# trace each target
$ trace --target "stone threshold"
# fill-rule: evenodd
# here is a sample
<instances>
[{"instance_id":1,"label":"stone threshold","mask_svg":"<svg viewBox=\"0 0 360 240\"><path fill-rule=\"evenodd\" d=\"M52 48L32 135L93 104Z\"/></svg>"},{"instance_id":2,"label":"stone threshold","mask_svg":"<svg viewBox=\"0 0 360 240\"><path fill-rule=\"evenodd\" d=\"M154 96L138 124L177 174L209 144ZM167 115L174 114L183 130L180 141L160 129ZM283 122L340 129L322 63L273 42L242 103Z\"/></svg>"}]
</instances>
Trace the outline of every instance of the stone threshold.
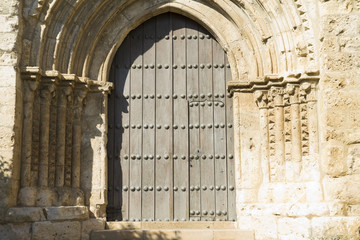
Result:
<instances>
[{"instance_id":1,"label":"stone threshold","mask_svg":"<svg viewBox=\"0 0 360 240\"><path fill-rule=\"evenodd\" d=\"M225 230L213 229L200 230L190 229L178 229L176 230L115 230L93 231L90 236L90 240L111 240L115 239L128 240L254 240L254 233L247 231L238 230L230 229Z\"/></svg>"},{"instance_id":2,"label":"stone threshold","mask_svg":"<svg viewBox=\"0 0 360 240\"><path fill-rule=\"evenodd\" d=\"M126 239L139 240L185 240L254 240L254 232L250 231L245 231L237 229L237 224L234 222L211 222L205 221L207 222L106 222L106 230L93 231L90 236L90 240L96 240L100 239L104 240L111 239L119 239L126 240Z\"/></svg>"},{"instance_id":3,"label":"stone threshold","mask_svg":"<svg viewBox=\"0 0 360 240\"><path fill-rule=\"evenodd\" d=\"M214 221L198 221L170 222L156 222L158 221L151 222L130 222L110 221L106 223L106 229L113 230L131 230L166 229L221 229L237 229L237 226L236 222Z\"/></svg>"}]
</instances>

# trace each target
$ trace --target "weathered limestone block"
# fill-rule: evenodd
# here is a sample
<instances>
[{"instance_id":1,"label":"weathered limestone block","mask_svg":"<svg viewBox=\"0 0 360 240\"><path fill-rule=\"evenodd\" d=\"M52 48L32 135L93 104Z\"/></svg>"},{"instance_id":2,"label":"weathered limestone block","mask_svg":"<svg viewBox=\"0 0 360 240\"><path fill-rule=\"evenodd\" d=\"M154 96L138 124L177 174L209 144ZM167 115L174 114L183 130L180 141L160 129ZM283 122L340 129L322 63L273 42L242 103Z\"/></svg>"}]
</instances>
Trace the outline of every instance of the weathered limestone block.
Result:
<instances>
[{"instance_id":1,"label":"weathered limestone block","mask_svg":"<svg viewBox=\"0 0 360 240\"><path fill-rule=\"evenodd\" d=\"M329 210L330 216L345 216L346 214L346 205L343 203L337 201L335 202L331 202L327 205L329 206Z\"/></svg>"},{"instance_id":2,"label":"weathered limestone block","mask_svg":"<svg viewBox=\"0 0 360 240\"><path fill-rule=\"evenodd\" d=\"M360 50L360 37L342 37L338 39L340 47L342 52L359 52Z\"/></svg>"},{"instance_id":3,"label":"weathered limestone block","mask_svg":"<svg viewBox=\"0 0 360 240\"><path fill-rule=\"evenodd\" d=\"M360 54L358 53L324 53L324 69L328 71L340 71L338 72L347 71L352 71L360 68Z\"/></svg>"},{"instance_id":4,"label":"weathered limestone block","mask_svg":"<svg viewBox=\"0 0 360 240\"><path fill-rule=\"evenodd\" d=\"M37 189L34 187L24 187L20 189L18 197L18 203L23 206L36 206L37 194Z\"/></svg>"},{"instance_id":5,"label":"weathered limestone block","mask_svg":"<svg viewBox=\"0 0 360 240\"><path fill-rule=\"evenodd\" d=\"M63 187L59 187L54 189L55 192L58 197L57 198L54 202L54 206L83 206L84 204L84 195L82 191L82 190L74 188Z\"/></svg>"},{"instance_id":6,"label":"weathered limestone block","mask_svg":"<svg viewBox=\"0 0 360 240\"><path fill-rule=\"evenodd\" d=\"M280 218L278 221L278 239L291 240L295 239L297 240L304 239L309 239L311 232L311 223L309 219L307 218L301 217L303 218Z\"/></svg>"},{"instance_id":7,"label":"weathered limestone block","mask_svg":"<svg viewBox=\"0 0 360 240\"><path fill-rule=\"evenodd\" d=\"M50 240L65 239L79 240L81 237L81 223L76 221L72 221L56 222L44 221L46 222L39 222L33 223L32 228L32 240L41 240L46 239Z\"/></svg>"},{"instance_id":8,"label":"weathered limestone block","mask_svg":"<svg viewBox=\"0 0 360 240\"><path fill-rule=\"evenodd\" d=\"M347 172L348 174L352 174L354 173L359 174L360 172L360 144L355 144L348 146L347 153Z\"/></svg>"},{"instance_id":9,"label":"weathered limestone block","mask_svg":"<svg viewBox=\"0 0 360 240\"><path fill-rule=\"evenodd\" d=\"M11 222L31 222L42 221L46 220L44 213L42 208L38 207L21 207L17 208L9 208L6 214L6 221Z\"/></svg>"},{"instance_id":10,"label":"weathered limestone block","mask_svg":"<svg viewBox=\"0 0 360 240\"><path fill-rule=\"evenodd\" d=\"M43 207L48 206L52 206L53 204L56 200L56 196L53 190L45 187L39 187L37 191L37 195L36 206Z\"/></svg>"},{"instance_id":11,"label":"weathered limestone block","mask_svg":"<svg viewBox=\"0 0 360 240\"><path fill-rule=\"evenodd\" d=\"M46 215L47 219L51 221L58 220L83 220L89 218L88 208L84 206L77 206L71 207L73 206L65 207L67 206L63 206L59 207L50 207L44 208Z\"/></svg>"},{"instance_id":12,"label":"weathered limestone block","mask_svg":"<svg viewBox=\"0 0 360 240\"><path fill-rule=\"evenodd\" d=\"M257 201L257 197L258 191L255 187L254 189L238 189L237 192L236 196L237 200L237 203L252 203Z\"/></svg>"},{"instance_id":13,"label":"weathered limestone block","mask_svg":"<svg viewBox=\"0 0 360 240\"><path fill-rule=\"evenodd\" d=\"M360 204L356 205L350 205L346 206L346 212L348 216L360 216Z\"/></svg>"},{"instance_id":14,"label":"weathered limestone block","mask_svg":"<svg viewBox=\"0 0 360 240\"><path fill-rule=\"evenodd\" d=\"M348 14L352 12L357 9L357 7L355 3L351 0L321 0L323 1L318 1L320 2L320 6L321 14Z\"/></svg>"},{"instance_id":15,"label":"weathered limestone block","mask_svg":"<svg viewBox=\"0 0 360 240\"><path fill-rule=\"evenodd\" d=\"M255 239L258 240L273 240L278 239L278 234L277 217L270 217L272 216L265 217L261 217L241 216L243 217L238 217L238 225L240 229L248 230L252 230L255 231Z\"/></svg>"},{"instance_id":16,"label":"weathered limestone block","mask_svg":"<svg viewBox=\"0 0 360 240\"><path fill-rule=\"evenodd\" d=\"M360 239L360 235L359 231L360 225L360 218L358 217L316 217L311 220L312 232L312 239L320 240L324 239L355 240Z\"/></svg>"},{"instance_id":17,"label":"weathered limestone block","mask_svg":"<svg viewBox=\"0 0 360 240\"><path fill-rule=\"evenodd\" d=\"M328 176L324 177L323 182L325 197L326 200L337 200L351 204L355 204L360 203L360 196L359 192L360 186L360 175L349 175L341 177L335 178L328 177Z\"/></svg>"},{"instance_id":18,"label":"weathered limestone block","mask_svg":"<svg viewBox=\"0 0 360 240\"><path fill-rule=\"evenodd\" d=\"M326 146L324 150L323 149L322 162L322 168L325 173L333 177L337 177L345 174L346 170L346 161L344 151L344 147L341 145L335 145L331 144L331 145Z\"/></svg>"},{"instance_id":19,"label":"weathered limestone block","mask_svg":"<svg viewBox=\"0 0 360 240\"><path fill-rule=\"evenodd\" d=\"M356 36L360 31L360 16L357 14L331 14L324 16L323 16L320 23L322 27L321 35L324 36L328 35L335 36Z\"/></svg>"},{"instance_id":20,"label":"weathered limestone block","mask_svg":"<svg viewBox=\"0 0 360 240\"><path fill-rule=\"evenodd\" d=\"M255 217L268 216L294 217L298 217L327 216L329 215L329 204L324 202L320 203L288 203L266 204L260 204L262 203L254 204L238 204L238 212L239 216L251 216Z\"/></svg>"},{"instance_id":21,"label":"weathered limestone block","mask_svg":"<svg viewBox=\"0 0 360 240\"><path fill-rule=\"evenodd\" d=\"M90 236L91 231L96 230L101 230L105 229L105 220L103 219L89 219L87 220L82 222L82 228L81 239L84 240L88 240Z\"/></svg>"},{"instance_id":22,"label":"weathered limestone block","mask_svg":"<svg viewBox=\"0 0 360 240\"><path fill-rule=\"evenodd\" d=\"M320 181L318 182L309 182L305 183L306 185L306 201L311 202L319 202L323 200L323 192L322 187ZM319 174L320 171L316 172ZM316 170L318 170L317 167ZM310 173L312 173L311 170Z\"/></svg>"},{"instance_id":23,"label":"weathered limestone block","mask_svg":"<svg viewBox=\"0 0 360 240\"><path fill-rule=\"evenodd\" d=\"M13 224L12 223L8 224L0 225L0 239L3 240L27 240L31 239L31 223L25 223Z\"/></svg>"}]
</instances>

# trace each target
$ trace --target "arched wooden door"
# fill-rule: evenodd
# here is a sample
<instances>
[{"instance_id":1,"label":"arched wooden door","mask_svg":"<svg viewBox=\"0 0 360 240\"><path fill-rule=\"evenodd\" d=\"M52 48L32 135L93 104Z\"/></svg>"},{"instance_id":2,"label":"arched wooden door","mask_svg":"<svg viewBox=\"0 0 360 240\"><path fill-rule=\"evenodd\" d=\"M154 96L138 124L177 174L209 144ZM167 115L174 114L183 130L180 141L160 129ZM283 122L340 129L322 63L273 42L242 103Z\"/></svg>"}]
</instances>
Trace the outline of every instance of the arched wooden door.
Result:
<instances>
[{"instance_id":1,"label":"arched wooden door","mask_svg":"<svg viewBox=\"0 0 360 240\"><path fill-rule=\"evenodd\" d=\"M110 80L114 83L115 89L109 96L108 119L108 220L131 221L213 221L217 220L234 221L236 217L235 206L232 103L231 96L226 93L226 82L231 80L230 67L223 49L207 30L192 20L173 13L166 13L150 19L131 32L123 42L116 55L111 69Z\"/></svg>"}]
</instances>

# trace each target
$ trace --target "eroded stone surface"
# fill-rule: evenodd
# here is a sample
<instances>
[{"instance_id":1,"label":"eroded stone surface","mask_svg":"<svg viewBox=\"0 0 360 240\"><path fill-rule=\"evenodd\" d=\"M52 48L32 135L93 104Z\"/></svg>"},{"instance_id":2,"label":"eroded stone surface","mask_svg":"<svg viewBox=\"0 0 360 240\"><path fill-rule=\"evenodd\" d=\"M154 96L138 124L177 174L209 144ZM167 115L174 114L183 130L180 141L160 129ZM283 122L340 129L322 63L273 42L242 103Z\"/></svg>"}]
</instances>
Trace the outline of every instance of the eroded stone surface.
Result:
<instances>
[{"instance_id":1,"label":"eroded stone surface","mask_svg":"<svg viewBox=\"0 0 360 240\"><path fill-rule=\"evenodd\" d=\"M33 223L32 228L32 238L30 239L36 240L47 239L51 240L60 239L80 239L81 237L81 223L76 221L53 222L47 221L43 221L45 222L39 222Z\"/></svg>"},{"instance_id":2,"label":"eroded stone surface","mask_svg":"<svg viewBox=\"0 0 360 240\"><path fill-rule=\"evenodd\" d=\"M56 220L83 220L89 218L88 208L83 206L81 207L72 207L64 206L62 207L49 207L44 209L46 214L47 219L51 221Z\"/></svg>"},{"instance_id":3,"label":"eroded stone surface","mask_svg":"<svg viewBox=\"0 0 360 240\"><path fill-rule=\"evenodd\" d=\"M88 240L90 236L91 231L100 230L106 229L105 228L105 220L101 219L89 219L87 220L82 222L81 235L81 239L84 240Z\"/></svg>"},{"instance_id":4,"label":"eroded stone surface","mask_svg":"<svg viewBox=\"0 0 360 240\"><path fill-rule=\"evenodd\" d=\"M42 221L46 220L46 218L43 209L39 207L20 207L16 208L9 208L6 214L6 221L13 222L31 222Z\"/></svg>"},{"instance_id":5,"label":"eroded stone surface","mask_svg":"<svg viewBox=\"0 0 360 240\"><path fill-rule=\"evenodd\" d=\"M82 211L85 207L60 209L64 206L88 206L92 216L105 217L107 200L106 149L107 113L106 88L88 93L87 105L83 106L82 136L74 136L82 141L80 178L78 168L61 169L54 167L53 159L61 159L70 164L74 145L53 144L49 135L50 146L48 184L39 184L36 153L45 152L37 145L21 148L30 141L39 142L39 131L30 131L49 128L52 137L57 133L51 120L56 111L44 112L42 117L50 117L50 125L40 121L40 104L51 104L51 109L57 109L56 97L58 93L37 85L35 81L78 82L78 77L84 76L107 82L108 68L114 52L128 30L139 24L150 15L171 9L207 23L227 53L234 81L238 83L252 82L253 86L260 82L261 88L234 94L235 137L238 226L255 232L258 239L359 239L358 233L360 210L360 110L359 86L360 64L360 30L359 1L348 0L290 1L207 1L203 4L198 1L177 0L173 1L141 0L119 6L126 1L93 0L90 6L87 0L70 4L65 0L43 1L16 1L4 0L0 5L0 170L0 222L18 222L1 225L0 239L30 239L31 228L33 238L86 239L91 229L102 229L102 220L89 219L82 222L68 222L69 219L88 219L87 214ZM64 94L70 118L58 126L71 126L74 112L70 106L82 107L79 100L76 105L71 91ZM72 141L72 134L59 142ZM47 219L66 221L52 223L43 220ZM55 180L56 174L64 173L62 178ZM24 87L25 79L34 82ZM72 127L67 127L65 132L72 133ZM301 84L312 83L313 88ZM29 113L34 113L34 118L29 119ZM41 102L38 90L43 93ZM35 222L32 227L25 222ZM43 209L34 206L46 207L45 215ZM277 84L268 84L272 79Z\"/></svg>"}]
</instances>

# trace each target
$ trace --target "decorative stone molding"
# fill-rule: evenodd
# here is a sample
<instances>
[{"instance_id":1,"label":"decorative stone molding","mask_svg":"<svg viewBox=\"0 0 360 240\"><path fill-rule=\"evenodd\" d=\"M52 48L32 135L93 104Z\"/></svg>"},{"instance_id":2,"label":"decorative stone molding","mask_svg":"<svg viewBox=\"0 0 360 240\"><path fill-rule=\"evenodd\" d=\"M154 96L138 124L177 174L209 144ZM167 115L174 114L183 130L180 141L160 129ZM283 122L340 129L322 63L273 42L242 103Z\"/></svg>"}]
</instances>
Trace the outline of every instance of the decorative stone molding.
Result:
<instances>
[{"instance_id":1,"label":"decorative stone molding","mask_svg":"<svg viewBox=\"0 0 360 240\"><path fill-rule=\"evenodd\" d=\"M21 172L20 180L21 184L18 200L19 205L26 206L79 205L83 204L84 195L80 188L81 159L82 119L83 106L88 91L97 91L107 94L111 87L111 83L101 83L67 74L61 74L56 71L50 71L42 72L39 68L29 67L22 72L23 82L23 105L24 109Z\"/></svg>"},{"instance_id":2,"label":"decorative stone molding","mask_svg":"<svg viewBox=\"0 0 360 240\"><path fill-rule=\"evenodd\" d=\"M268 76L262 81L257 81L246 83L230 82L228 85L228 90L231 94L236 93L253 93L255 102L259 109L259 117L261 136L261 151L263 182L277 182L294 181L300 177L302 168L302 160L312 154L318 154L317 120L316 99L316 87L319 79L317 70L304 73L293 74L286 77L276 76Z\"/></svg>"}]
</instances>

